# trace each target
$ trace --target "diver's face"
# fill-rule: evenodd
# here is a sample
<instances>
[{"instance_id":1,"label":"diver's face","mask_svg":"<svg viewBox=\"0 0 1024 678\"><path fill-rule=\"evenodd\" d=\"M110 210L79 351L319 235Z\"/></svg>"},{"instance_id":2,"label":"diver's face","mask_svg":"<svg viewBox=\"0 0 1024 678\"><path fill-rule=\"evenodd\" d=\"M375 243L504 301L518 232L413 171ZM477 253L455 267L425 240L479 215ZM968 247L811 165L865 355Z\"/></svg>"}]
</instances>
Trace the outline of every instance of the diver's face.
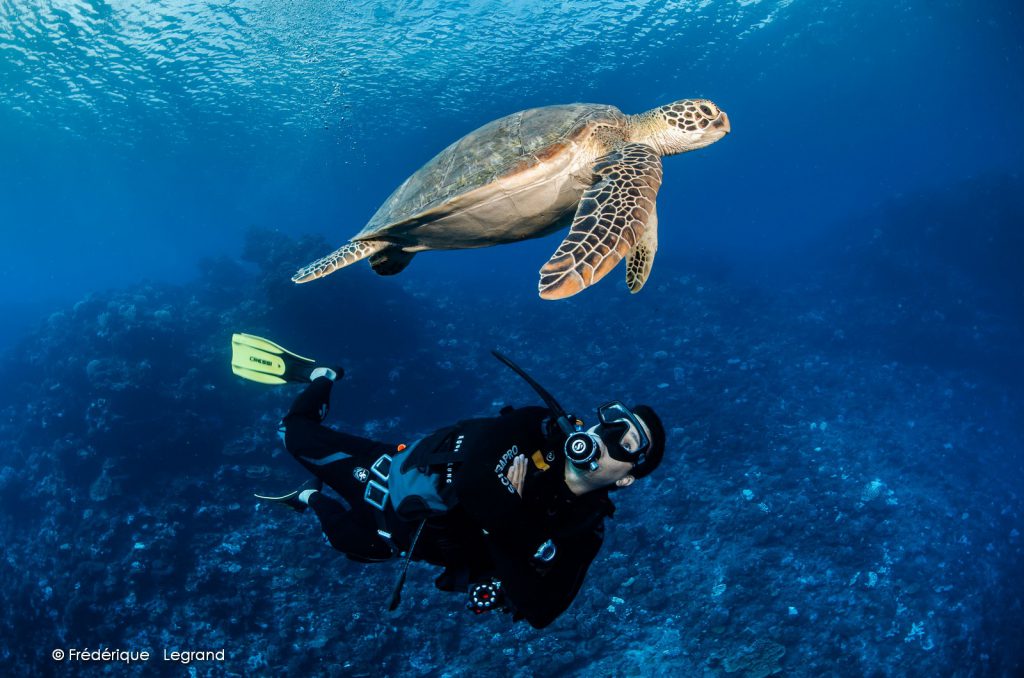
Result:
<instances>
[{"instance_id":1,"label":"diver's face","mask_svg":"<svg viewBox=\"0 0 1024 678\"><path fill-rule=\"evenodd\" d=\"M633 467L633 463L616 460L608 453L607 445L602 439L598 446L599 450L595 460L599 467L592 471L580 472L589 481L600 486L610 485L628 477ZM588 431L600 437L600 425L589 427ZM634 434L633 446L637 445L638 441ZM625 439L622 446L629 444Z\"/></svg>"},{"instance_id":2,"label":"diver's face","mask_svg":"<svg viewBox=\"0 0 1024 678\"><path fill-rule=\"evenodd\" d=\"M623 449L630 453L636 453L640 447L641 443L640 433L633 427L629 427L620 440L620 444ZM638 417L637 420L646 428L645 424ZM650 439L648 434L648 440Z\"/></svg>"}]
</instances>

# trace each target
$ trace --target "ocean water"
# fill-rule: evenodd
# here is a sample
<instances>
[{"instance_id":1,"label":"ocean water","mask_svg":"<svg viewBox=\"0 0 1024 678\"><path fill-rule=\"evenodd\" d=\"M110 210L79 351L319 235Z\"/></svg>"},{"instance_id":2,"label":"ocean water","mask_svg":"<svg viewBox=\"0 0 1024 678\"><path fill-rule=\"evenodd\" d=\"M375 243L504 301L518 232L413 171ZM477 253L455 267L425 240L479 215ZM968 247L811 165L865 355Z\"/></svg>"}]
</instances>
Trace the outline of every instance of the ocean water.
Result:
<instances>
[{"instance_id":1,"label":"ocean water","mask_svg":"<svg viewBox=\"0 0 1024 678\"><path fill-rule=\"evenodd\" d=\"M0 540L0 668L6 676L128 672L123 661L56 662L52 651L91 648L143 651L225 649L226 658L193 665L202 675L462 675L485 671L511 675L1020 675L1021 666L1024 337L1024 130L1024 17L1018 3L761 0L645 2L6 2L0 3L0 362ZM538 632L501 614L473 616L459 596L433 590L431 568L414 562L400 614L383 612L396 570L351 564L321 541L312 518L260 507L250 494L297 486L303 472L276 443L274 425L296 391L241 382L228 371L229 337L235 331L255 332L349 370L336 392L331 423L368 435L410 440L445 423L536 399L527 387L488 355L493 347L508 353L581 414L612 397L654 405L669 430L669 452L659 473L620 495L604 546L572 608L549 628ZM446 145L490 120L524 108L571 102L607 103L633 114L685 97L708 97L728 112L733 133L707 149L664 159L658 255L647 287L630 296L621 269L569 301L538 299L537 273L562 235L494 248L420 254L398 277L377 277L363 263L303 287L288 281L294 269L348 241L401 182ZM179 676L187 667L160 659L141 671Z\"/></svg>"}]
</instances>

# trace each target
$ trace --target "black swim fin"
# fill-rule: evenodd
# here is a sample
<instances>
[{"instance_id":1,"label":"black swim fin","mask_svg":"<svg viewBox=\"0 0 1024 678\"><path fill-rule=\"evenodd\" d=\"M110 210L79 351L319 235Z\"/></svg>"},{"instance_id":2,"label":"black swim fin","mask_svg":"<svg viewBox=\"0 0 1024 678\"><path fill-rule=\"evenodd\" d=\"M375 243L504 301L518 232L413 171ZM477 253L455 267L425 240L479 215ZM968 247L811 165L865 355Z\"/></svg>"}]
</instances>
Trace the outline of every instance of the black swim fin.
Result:
<instances>
[{"instance_id":1,"label":"black swim fin","mask_svg":"<svg viewBox=\"0 0 1024 678\"><path fill-rule=\"evenodd\" d=\"M246 379L265 384L283 384L289 382L310 383L310 374L317 365L314 360L293 353L271 341L257 336L243 333L235 333L232 337L232 356L231 365L233 373Z\"/></svg>"}]
</instances>

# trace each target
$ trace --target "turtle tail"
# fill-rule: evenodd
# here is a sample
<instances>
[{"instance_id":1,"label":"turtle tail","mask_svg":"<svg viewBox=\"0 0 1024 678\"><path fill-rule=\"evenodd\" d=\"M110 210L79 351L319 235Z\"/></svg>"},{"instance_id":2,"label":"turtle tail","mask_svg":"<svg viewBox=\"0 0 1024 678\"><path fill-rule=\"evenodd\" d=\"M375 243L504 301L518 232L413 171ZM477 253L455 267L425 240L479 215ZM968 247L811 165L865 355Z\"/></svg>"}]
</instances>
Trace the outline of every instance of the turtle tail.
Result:
<instances>
[{"instance_id":1,"label":"turtle tail","mask_svg":"<svg viewBox=\"0 0 1024 678\"><path fill-rule=\"evenodd\" d=\"M292 281L296 283L305 283L328 275L338 270L377 253L393 244L385 240L350 241L334 252L298 270L292 277Z\"/></svg>"}]
</instances>

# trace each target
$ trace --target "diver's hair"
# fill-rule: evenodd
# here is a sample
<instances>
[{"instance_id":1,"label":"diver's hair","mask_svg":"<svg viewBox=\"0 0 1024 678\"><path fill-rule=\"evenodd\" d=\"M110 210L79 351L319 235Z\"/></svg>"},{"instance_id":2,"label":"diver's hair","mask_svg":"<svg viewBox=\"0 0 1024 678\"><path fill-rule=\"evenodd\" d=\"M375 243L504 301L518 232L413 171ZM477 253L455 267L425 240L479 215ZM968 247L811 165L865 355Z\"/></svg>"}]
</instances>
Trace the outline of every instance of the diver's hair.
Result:
<instances>
[{"instance_id":1,"label":"diver's hair","mask_svg":"<svg viewBox=\"0 0 1024 678\"><path fill-rule=\"evenodd\" d=\"M664 453L666 442L666 433L660 418L649 405L635 405L630 410L645 423L650 431L651 436L651 449L647 452L644 462L634 467L630 474L638 480L648 475L660 465Z\"/></svg>"}]
</instances>

